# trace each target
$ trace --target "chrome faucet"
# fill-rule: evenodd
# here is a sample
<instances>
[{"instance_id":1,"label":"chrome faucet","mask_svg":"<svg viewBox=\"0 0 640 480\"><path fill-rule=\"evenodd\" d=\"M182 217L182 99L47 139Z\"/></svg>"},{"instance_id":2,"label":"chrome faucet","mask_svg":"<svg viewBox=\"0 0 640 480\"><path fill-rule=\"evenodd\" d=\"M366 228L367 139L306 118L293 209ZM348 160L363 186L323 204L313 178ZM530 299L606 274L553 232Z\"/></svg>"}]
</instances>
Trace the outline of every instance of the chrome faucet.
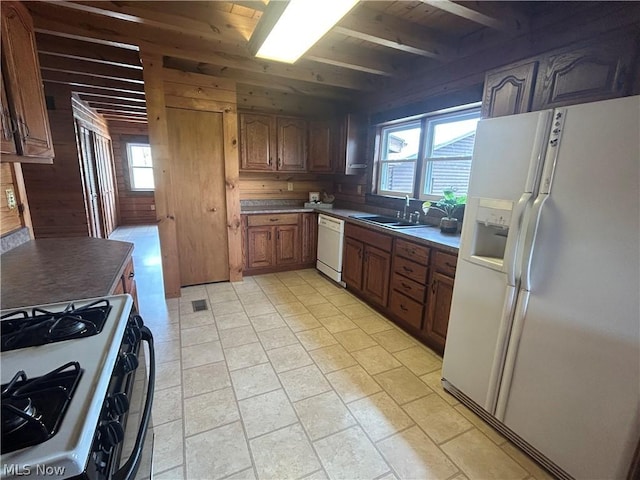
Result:
<instances>
[{"instance_id":1,"label":"chrome faucet","mask_svg":"<svg viewBox=\"0 0 640 480\"><path fill-rule=\"evenodd\" d=\"M410 200L409 195L405 195L405 203L403 215L403 219L407 219L407 210L410 206Z\"/></svg>"}]
</instances>

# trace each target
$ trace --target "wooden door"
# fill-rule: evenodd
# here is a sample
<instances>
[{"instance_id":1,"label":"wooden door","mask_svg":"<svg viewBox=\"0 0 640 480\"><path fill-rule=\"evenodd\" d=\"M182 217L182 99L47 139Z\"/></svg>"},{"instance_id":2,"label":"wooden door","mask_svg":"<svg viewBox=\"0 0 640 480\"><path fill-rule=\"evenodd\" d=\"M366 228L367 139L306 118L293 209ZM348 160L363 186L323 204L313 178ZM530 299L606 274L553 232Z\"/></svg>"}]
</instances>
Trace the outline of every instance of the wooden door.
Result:
<instances>
[{"instance_id":1,"label":"wooden door","mask_svg":"<svg viewBox=\"0 0 640 480\"><path fill-rule=\"evenodd\" d=\"M332 124L328 121L311 121L309 125L309 171L317 173L329 173L333 172L332 159L334 152L333 145Z\"/></svg>"},{"instance_id":2,"label":"wooden door","mask_svg":"<svg viewBox=\"0 0 640 480\"><path fill-rule=\"evenodd\" d=\"M307 163L307 121L299 118L277 117L277 132L278 158L277 169L283 171L305 171Z\"/></svg>"},{"instance_id":3,"label":"wooden door","mask_svg":"<svg viewBox=\"0 0 640 480\"><path fill-rule=\"evenodd\" d=\"M273 258L273 227L267 226L260 226L258 227L248 227L247 232L247 239L246 252L247 258L246 262L249 269L267 267L274 265Z\"/></svg>"},{"instance_id":4,"label":"wooden door","mask_svg":"<svg viewBox=\"0 0 640 480\"><path fill-rule=\"evenodd\" d=\"M85 127L77 123L76 125L80 155L80 163L83 180L83 190L85 198L85 205L90 237L100 238L104 238L101 214L100 199L98 193L99 191L95 160L94 144L92 138L92 132Z\"/></svg>"},{"instance_id":5,"label":"wooden door","mask_svg":"<svg viewBox=\"0 0 640 480\"><path fill-rule=\"evenodd\" d=\"M482 112L484 118L524 113L529 111L533 94L538 62L534 61L522 64L517 64L501 69L488 72L485 77Z\"/></svg>"},{"instance_id":6,"label":"wooden door","mask_svg":"<svg viewBox=\"0 0 640 480\"><path fill-rule=\"evenodd\" d=\"M299 228L297 225L284 225L275 227L276 243L276 265L293 264L300 263L300 251Z\"/></svg>"},{"instance_id":7,"label":"wooden door","mask_svg":"<svg viewBox=\"0 0 640 480\"><path fill-rule=\"evenodd\" d=\"M302 228L301 249L302 247L301 259L302 263L310 263L315 262L317 255L317 214L313 213L301 213Z\"/></svg>"},{"instance_id":8,"label":"wooden door","mask_svg":"<svg viewBox=\"0 0 640 480\"><path fill-rule=\"evenodd\" d=\"M345 239L343 259L343 267L342 278L345 283L350 287L360 291L362 290L362 281L363 265L364 247L363 243L348 237Z\"/></svg>"},{"instance_id":9,"label":"wooden door","mask_svg":"<svg viewBox=\"0 0 640 480\"><path fill-rule=\"evenodd\" d=\"M241 169L255 171L266 171L275 170L276 166L275 158L277 154L275 144L275 137L276 133L275 122L275 117L268 115L240 113L239 117L240 123L240 145Z\"/></svg>"},{"instance_id":10,"label":"wooden door","mask_svg":"<svg viewBox=\"0 0 640 480\"><path fill-rule=\"evenodd\" d=\"M428 309L425 320L423 323L427 339L432 341L436 345L440 347L441 351L444 351L453 291L454 279L435 271L432 278L431 288L428 301Z\"/></svg>"},{"instance_id":11,"label":"wooden door","mask_svg":"<svg viewBox=\"0 0 640 480\"><path fill-rule=\"evenodd\" d=\"M229 280L228 238L227 231L225 177L223 143L223 118L222 113L188 110L176 108L167 108L167 122L170 146L172 182L175 201L176 224L181 282L181 286Z\"/></svg>"},{"instance_id":12,"label":"wooden door","mask_svg":"<svg viewBox=\"0 0 640 480\"><path fill-rule=\"evenodd\" d=\"M93 134L94 142L95 162L97 174L99 203L101 208L101 218L104 235L106 239L115 228L117 224L115 181L113 167L113 157L110 143L110 139L94 132Z\"/></svg>"},{"instance_id":13,"label":"wooden door","mask_svg":"<svg viewBox=\"0 0 640 480\"><path fill-rule=\"evenodd\" d=\"M365 245L364 252L365 257L363 271L363 281L362 292L366 295L374 302L384 307L387 307L389 288L389 282L391 262L391 254L369 245Z\"/></svg>"},{"instance_id":14,"label":"wooden door","mask_svg":"<svg viewBox=\"0 0 640 480\"><path fill-rule=\"evenodd\" d=\"M3 2L2 9L2 52L6 67L8 93L14 105L20 142L20 153L25 156L53 158L53 146L49 126L32 21L30 16L25 7L17 2Z\"/></svg>"},{"instance_id":15,"label":"wooden door","mask_svg":"<svg viewBox=\"0 0 640 480\"><path fill-rule=\"evenodd\" d=\"M1 132L1 144L0 153L5 154L16 154L17 152L14 135L14 130L15 126L9 106L4 81L1 69L0 71L0 84L1 104L0 108Z\"/></svg>"}]
</instances>

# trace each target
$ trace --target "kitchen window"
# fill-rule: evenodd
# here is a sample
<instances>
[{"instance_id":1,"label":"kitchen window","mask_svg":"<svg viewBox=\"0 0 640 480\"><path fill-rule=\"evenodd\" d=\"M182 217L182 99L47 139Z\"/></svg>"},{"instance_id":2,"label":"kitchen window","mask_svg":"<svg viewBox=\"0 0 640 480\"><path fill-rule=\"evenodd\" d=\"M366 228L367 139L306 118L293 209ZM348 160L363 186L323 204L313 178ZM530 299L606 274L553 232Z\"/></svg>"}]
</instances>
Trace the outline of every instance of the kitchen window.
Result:
<instances>
[{"instance_id":1,"label":"kitchen window","mask_svg":"<svg viewBox=\"0 0 640 480\"><path fill-rule=\"evenodd\" d=\"M129 170L130 186L131 190L136 191L154 191L154 183L151 152L150 145L142 143L127 143L127 154Z\"/></svg>"},{"instance_id":2,"label":"kitchen window","mask_svg":"<svg viewBox=\"0 0 640 480\"><path fill-rule=\"evenodd\" d=\"M378 172L377 193L381 195L398 196L409 196L425 200L440 198L444 190L453 187L457 193L462 194L467 192L477 123L481 117L479 107L434 115L425 115L420 118L397 122L380 127L380 146L378 154Z\"/></svg>"}]
</instances>

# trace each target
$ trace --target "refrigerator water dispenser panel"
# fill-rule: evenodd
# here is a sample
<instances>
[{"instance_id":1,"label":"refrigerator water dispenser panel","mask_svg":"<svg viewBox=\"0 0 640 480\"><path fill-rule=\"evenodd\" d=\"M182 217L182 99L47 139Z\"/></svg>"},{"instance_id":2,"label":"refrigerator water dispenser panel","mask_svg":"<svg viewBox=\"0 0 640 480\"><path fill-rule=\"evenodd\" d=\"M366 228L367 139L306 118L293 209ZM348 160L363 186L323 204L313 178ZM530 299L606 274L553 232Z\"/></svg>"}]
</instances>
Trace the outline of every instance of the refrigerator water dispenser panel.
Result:
<instances>
[{"instance_id":1,"label":"refrigerator water dispenser panel","mask_svg":"<svg viewBox=\"0 0 640 480\"><path fill-rule=\"evenodd\" d=\"M473 202L473 230L471 248L469 252L470 260L495 269L502 269L503 265L514 205L512 201L506 200L482 198L475 198Z\"/></svg>"}]
</instances>

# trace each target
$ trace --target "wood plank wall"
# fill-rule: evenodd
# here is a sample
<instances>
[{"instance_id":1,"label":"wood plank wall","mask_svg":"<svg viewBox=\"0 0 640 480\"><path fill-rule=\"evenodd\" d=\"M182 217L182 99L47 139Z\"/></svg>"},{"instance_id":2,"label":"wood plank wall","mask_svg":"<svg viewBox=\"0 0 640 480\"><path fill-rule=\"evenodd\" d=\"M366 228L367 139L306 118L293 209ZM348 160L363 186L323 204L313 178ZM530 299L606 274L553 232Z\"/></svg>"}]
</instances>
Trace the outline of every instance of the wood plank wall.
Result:
<instances>
[{"instance_id":1,"label":"wood plank wall","mask_svg":"<svg viewBox=\"0 0 640 480\"><path fill-rule=\"evenodd\" d=\"M148 141L148 128L147 124L109 121L108 125L111 136L118 192L119 220L119 225L131 225L152 224L156 223L155 201L153 192L132 192L129 187L128 168L126 153L126 143L132 141Z\"/></svg>"},{"instance_id":2,"label":"wood plank wall","mask_svg":"<svg viewBox=\"0 0 640 480\"><path fill-rule=\"evenodd\" d=\"M54 165L22 164L26 190L28 195L35 238L58 237L88 236L89 232L76 139L70 87L63 85L47 83L45 87L45 93L54 102L54 109L48 110L48 114L55 152Z\"/></svg>"},{"instance_id":3,"label":"wood plank wall","mask_svg":"<svg viewBox=\"0 0 640 480\"><path fill-rule=\"evenodd\" d=\"M327 175L307 174L261 173L252 173L246 172L240 174L240 200L279 200L283 199L292 200L308 201L308 193L314 191L321 192L325 191L330 192L333 190L333 181L332 177ZM288 183L292 184L292 190L288 190Z\"/></svg>"},{"instance_id":4,"label":"wood plank wall","mask_svg":"<svg viewBox=\"0 0 640 480\"><path fill-rule=\"evenodd\" d=\"M22 227L24 223L18 209L19 208L9 209L7 200L6 191L8 188L12 188L16 196L16 200L18 197L18 189L10 163L2 163L0 166L0 236Z\"/></svg>"}]
</instances>

